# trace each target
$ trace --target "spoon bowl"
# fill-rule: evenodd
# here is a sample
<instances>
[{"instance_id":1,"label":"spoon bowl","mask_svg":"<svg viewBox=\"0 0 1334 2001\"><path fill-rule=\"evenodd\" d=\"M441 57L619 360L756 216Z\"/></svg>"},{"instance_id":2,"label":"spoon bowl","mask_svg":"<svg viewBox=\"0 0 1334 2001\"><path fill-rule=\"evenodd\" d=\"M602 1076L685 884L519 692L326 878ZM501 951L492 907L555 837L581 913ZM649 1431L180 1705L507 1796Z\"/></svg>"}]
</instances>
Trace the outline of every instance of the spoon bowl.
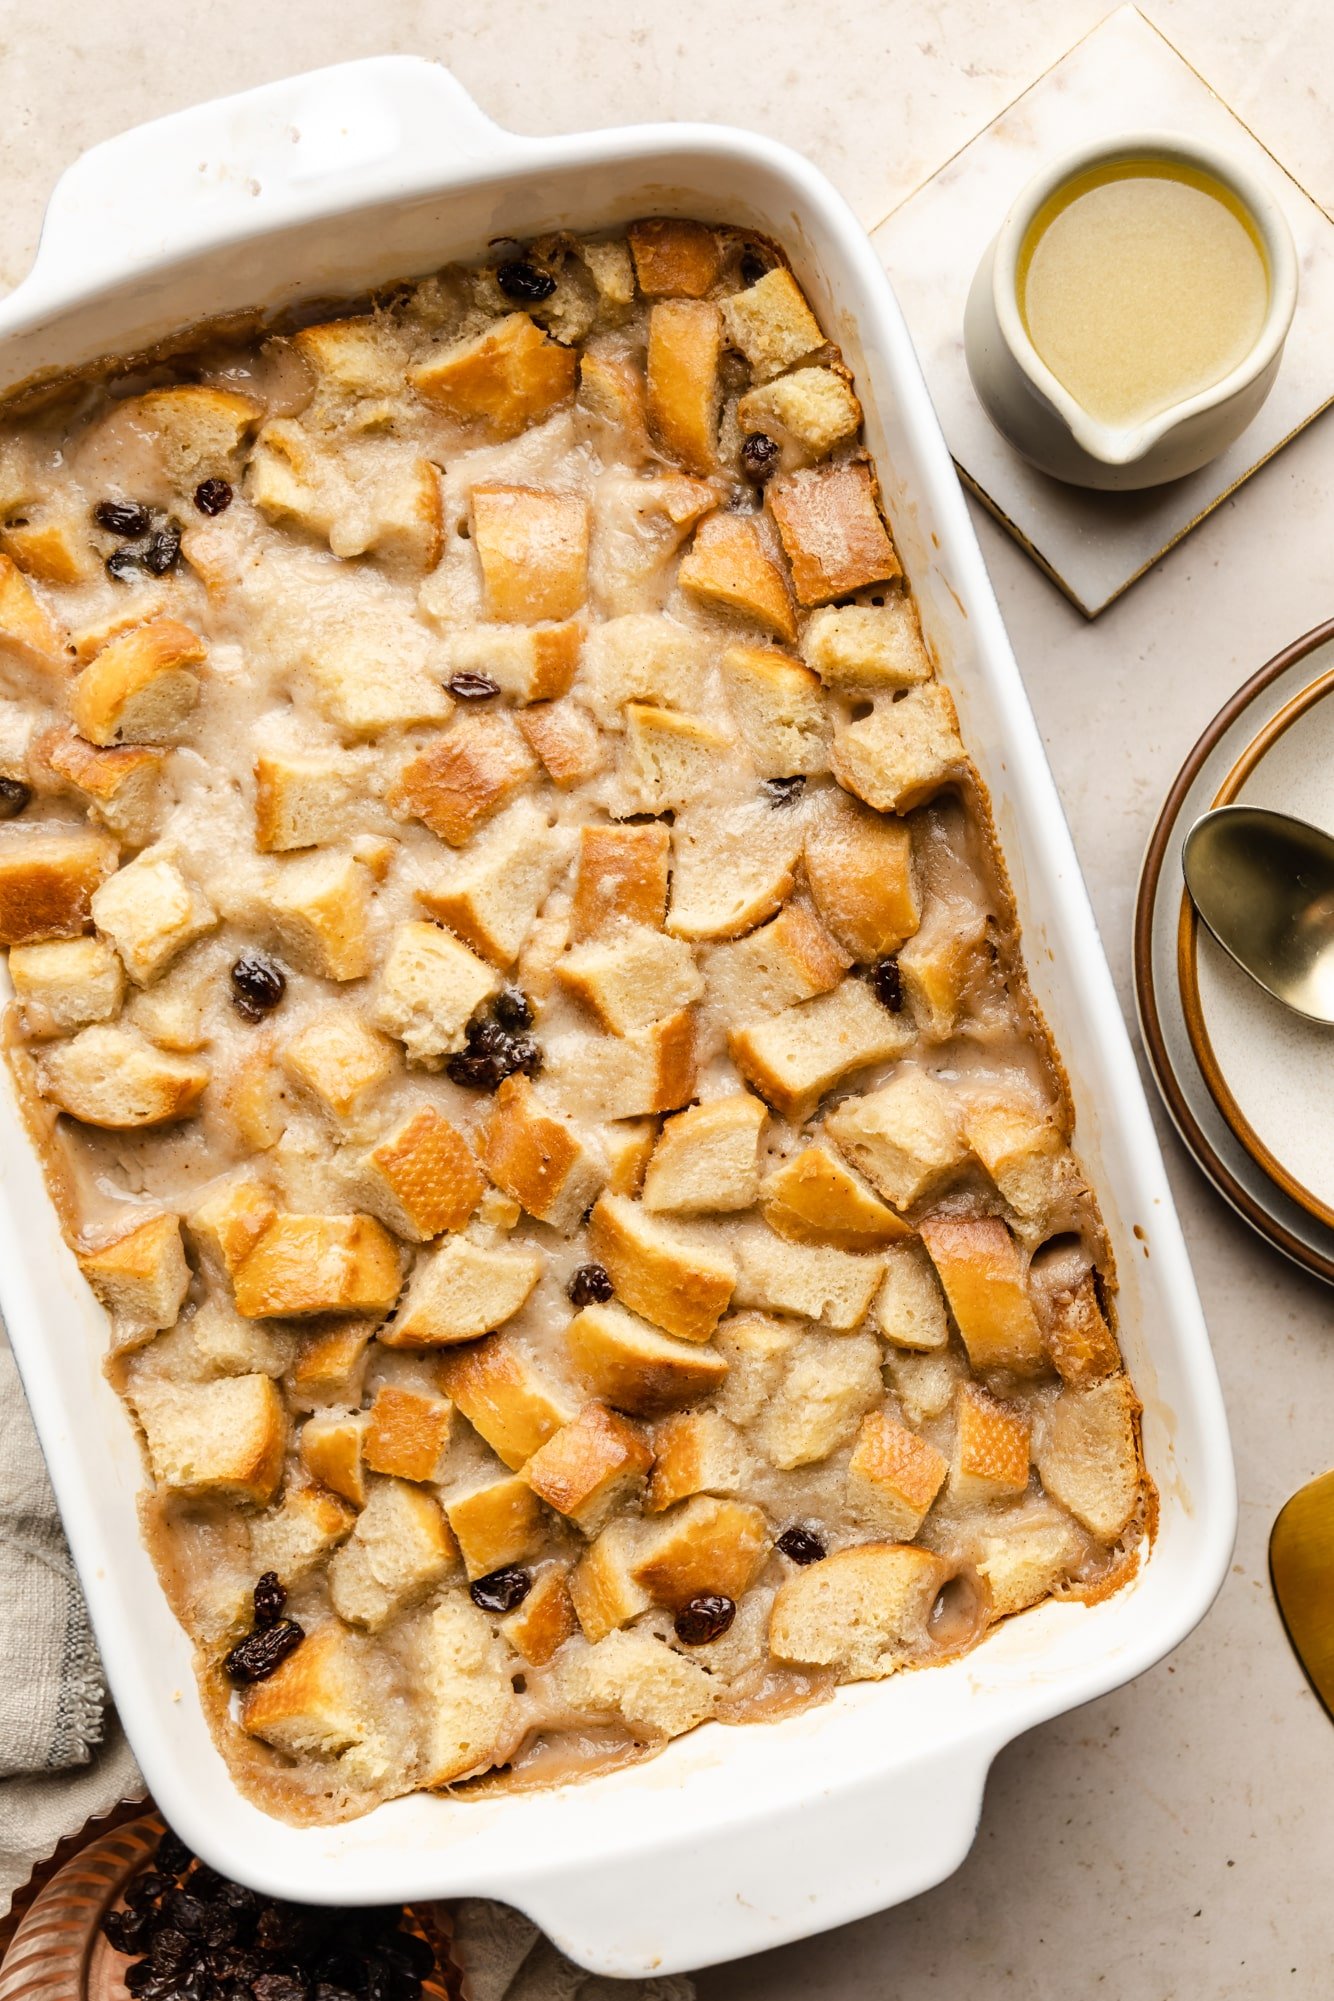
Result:
<instances>
[{"instance_id":1,"label":"spoon bowl","mask_svg":"<svg viewBox=\"0 0 1334 2001\"><path fill-rule=\"evenodd\" d=\"M1334 1472L1326 1472L1297 1491L1280 1511L1271 1533L1269 1553L1272 1586L1287 1636L1313 1690L1327 1712L1334 1718Z\"/></svg>"},{"instance_id":2,"label":"spoon bowl","mask_svg":"<svg viewBox=\"0 0 1334 2001\"><path fill-rule=\"evenodd\" d=\"M1252 806L1224 806L1202 815L1185 838L1182 854L1183 873L1194 907L1211 934L1244 971L1281 1003L1308 1019L1334 1026L1334 837L1304 820L1271 810Z\"/></svg>"}]
</instances>

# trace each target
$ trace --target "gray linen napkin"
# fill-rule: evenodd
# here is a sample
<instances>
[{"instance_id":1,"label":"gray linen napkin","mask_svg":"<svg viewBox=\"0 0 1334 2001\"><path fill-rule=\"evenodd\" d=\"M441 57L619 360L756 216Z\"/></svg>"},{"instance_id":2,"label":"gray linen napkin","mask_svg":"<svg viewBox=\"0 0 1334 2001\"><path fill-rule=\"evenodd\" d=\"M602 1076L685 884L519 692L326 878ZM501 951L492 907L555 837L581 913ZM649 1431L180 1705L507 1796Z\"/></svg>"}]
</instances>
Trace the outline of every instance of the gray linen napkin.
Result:
<instances>
[{"instance_id":1,"label":"gray linen napkin","mask_svg":"<svg viewBox=\"0 0 1334 2001\"><path fill-rule=\"evenodd\" d=\"M0 1345L0 1915L36 1865L91 1817L143 1792L143 1783L104 1688L100 1661L13 1356ZM464 1900L453 1909L457 1959L466 1972L470 2001L682 2001L694 2001L694 1983L679 1978L632 1982L603 1980L571 1965L521 1914L485 1900Z\"/></svg>"}]
</instances>

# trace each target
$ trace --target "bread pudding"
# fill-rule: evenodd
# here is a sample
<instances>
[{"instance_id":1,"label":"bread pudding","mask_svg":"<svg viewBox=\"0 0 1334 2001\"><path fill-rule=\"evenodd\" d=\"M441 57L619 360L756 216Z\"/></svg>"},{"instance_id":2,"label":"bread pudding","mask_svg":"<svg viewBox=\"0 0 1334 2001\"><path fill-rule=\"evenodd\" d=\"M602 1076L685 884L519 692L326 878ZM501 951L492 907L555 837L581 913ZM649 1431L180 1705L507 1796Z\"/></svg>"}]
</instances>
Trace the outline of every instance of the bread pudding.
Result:
<instances>
[{"instance_id":1,"label":"bread pudding","mask_svg":"<svg viewBox=\"0 0 1334 2001\"><path fill-rule=\"evenodd\" d=\"M1075 1151L1065 1079L1030 995L991 818L886 521L854 382L776 246L743 231L657 217L610 238L547 237L282 331L234 328L12 405L0 429L0 923L13 987L6 1050L67 1238L110 1323L107 1368L145 1449L144 1536L195 1654L213 1734L246 1795L290 1820L340 1820L410 1790L560 1781L644 1754L702 1723L771 1719L852 1682L948 1659L1047 1596L1101 1596L1132 1572L1151 1517L1134 1394L1118 1355L1110 1248Z\"/></svg>"}]
</instances>

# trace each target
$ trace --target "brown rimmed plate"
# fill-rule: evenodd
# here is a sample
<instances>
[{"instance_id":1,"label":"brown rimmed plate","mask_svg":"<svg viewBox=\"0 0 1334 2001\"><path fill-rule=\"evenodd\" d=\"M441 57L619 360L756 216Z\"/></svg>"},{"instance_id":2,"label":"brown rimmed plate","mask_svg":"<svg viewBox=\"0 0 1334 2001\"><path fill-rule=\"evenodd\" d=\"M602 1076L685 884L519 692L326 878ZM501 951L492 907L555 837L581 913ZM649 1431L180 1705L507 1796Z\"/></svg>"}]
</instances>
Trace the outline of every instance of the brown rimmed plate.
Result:
<instances>
[{"instance_id":1,"label":"brown rimmed plate","mask_svg":"<svg viewBox=\"0 0 1334 2001\"><path fill-rule=\"evenodd\" d=\"M1215 805L1243 801L1298 814L1334 831L1334 620L1296 640L1245 683L1204 730L1170 790L1148 846L1138 893L1133 941L1136 1000L1145 1049L1169 1114L1202 1169L1237 1212L1279 1250L1323 1279L1334 1281L1334 1031L1301 1021L1260 990L1198 925L1185 894L1180 861L1182 840L1198 816Z\"/></svg>"}]
</instances>

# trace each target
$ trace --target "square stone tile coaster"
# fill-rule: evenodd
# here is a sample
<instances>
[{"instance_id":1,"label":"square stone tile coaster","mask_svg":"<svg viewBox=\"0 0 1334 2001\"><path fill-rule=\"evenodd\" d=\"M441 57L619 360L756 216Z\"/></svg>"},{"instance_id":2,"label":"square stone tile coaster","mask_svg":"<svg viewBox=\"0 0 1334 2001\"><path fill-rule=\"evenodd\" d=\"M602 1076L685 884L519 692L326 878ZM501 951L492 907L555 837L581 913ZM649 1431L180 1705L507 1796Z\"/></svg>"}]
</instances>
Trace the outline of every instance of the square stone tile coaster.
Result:
<instances>
[{"instance_id":1,"label":"square stone tile coaster","mask_svg":"<svg viewBox=\"0 0 1334 2001\"><path fill-rule=\"evenodd\" d=\"M1138 10L1126 5L1109 16L872 233L903 308L951 451L966 483L1050 577L1086 615L1093 618L1334 399L1334 224ZM1299 260L1299 301L1275 387L1251 425L1226 453L1190 477L1138 494L1099 493L1062 484L1029 467L995 431L974 394L962 349L964 306L975 268L1022 185L1053 158L1087 141L1136 129L1173 130L1232 150L1272 189L1292 228Z\"/></svg>"}]
</instances>

